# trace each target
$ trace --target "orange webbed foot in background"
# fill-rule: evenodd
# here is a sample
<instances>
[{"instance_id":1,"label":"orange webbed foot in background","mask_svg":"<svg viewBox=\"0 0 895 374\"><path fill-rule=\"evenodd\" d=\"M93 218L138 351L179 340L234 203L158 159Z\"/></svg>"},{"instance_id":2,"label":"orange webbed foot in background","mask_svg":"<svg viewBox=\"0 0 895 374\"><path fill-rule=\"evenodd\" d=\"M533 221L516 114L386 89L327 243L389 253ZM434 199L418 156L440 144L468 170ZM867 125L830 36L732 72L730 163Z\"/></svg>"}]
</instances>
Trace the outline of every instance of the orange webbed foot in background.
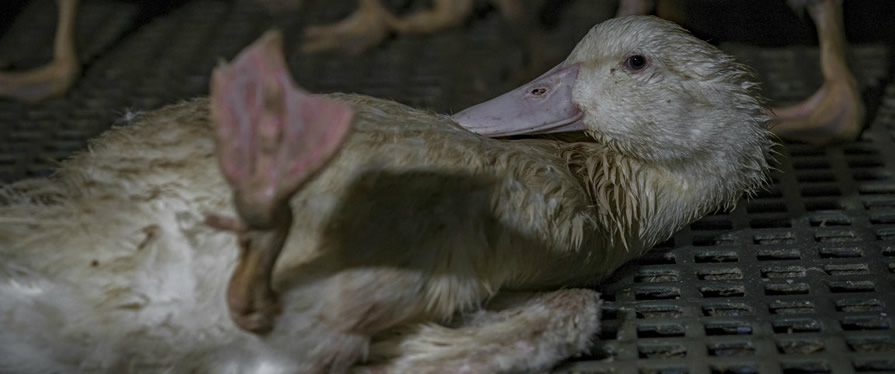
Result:
<instances>
[{"instance_id":1,"label":"orange webbed foot in background","mask_svg":"<svg viewBox=\"0 0 895 374\"><path fill-rule=\"evenodd\" d=\"M821 65L824 81L822 87L809 98L794 106L782 108L774 108L775 124L771 130L782 138L814 144L823 144L843 142L854 140L860 133L863 127L865 108L855 80L846 63L846 43L840 0L822 0L808 7L808 12L816 24L820 50Z\"/></svg>"},{"instance_id":2,"label":"orange webbed foot in background","mask_svg":"<svg viewBox=\"0 0 895 374\"><path fill-rule=\"evenodd\" d=\"M392 32L400 34L432 33L458 25L473 11L473 0L434 0L432 8L414 11L404 16L395 16L388 11L379 0L360 0L358 7L350 16L333 24L309 27L305 30L302 50L305 54L336 50L349 54L358 54L381 43ZM520 12L517 0L494 0L505 17L514 17Z\"/></svg>"},{"instance_id":3,"label":"orange webbed foot in background","mask_svg":"<svg viewBox=\"0 0 895 374\"><path fill-rule=\"evenodd\" d=\"M77 61L69 59L56 59L50 64L24 72L0 72L0 97L4 97L32 103L64 94L74 83L80 70Z\"/></svg>"},{"instance_id":4,"label":"orange webbed foot in background","mask_svg":"<svg viewBox=\"0 0 895 374\"><path fill-rule=\"evenodd\" d=\"M46 65L26 71L18 72L0 72L0 97L5 97L27 102L37 102L52 97L64 94L75 82L80 72L80 65L76 55L74 38L78 0L59 0L58 18L54 44L54 60Z\"/></svg>"},{"instance_id":5,"label":"orange webbed foot in background","mask_svg":"<svg viewBox=\"0 0 895 374\"><path fill-rule=\"evenodd\" d=\"M360 0L358 8L348 17L335 23L326 25L311 26L306 29L303 36L302 52L308 54L334 50L340 51L346 54L352 55L360 53L381 43L389 35L388 19L391 17L378 0Z\"/></svg>"}]
</instances>

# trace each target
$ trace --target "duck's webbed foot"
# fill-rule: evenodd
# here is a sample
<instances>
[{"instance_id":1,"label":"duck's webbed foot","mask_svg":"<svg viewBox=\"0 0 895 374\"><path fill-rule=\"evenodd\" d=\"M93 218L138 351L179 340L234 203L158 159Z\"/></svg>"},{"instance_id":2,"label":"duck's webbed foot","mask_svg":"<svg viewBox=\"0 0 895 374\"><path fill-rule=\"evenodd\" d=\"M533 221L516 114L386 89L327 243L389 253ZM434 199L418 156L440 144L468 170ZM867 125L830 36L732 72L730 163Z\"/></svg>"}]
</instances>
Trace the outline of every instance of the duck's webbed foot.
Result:
<instances>
[{"instance_id":1,"label":"duck's webbed foot","mask_svg":"<svg viewBox=\"0 0 895 374\"><path fill-rule=\"evenodd\" d=\"M59 0L57 28L54 44L54 58L51 63L28 71L18 72L0 72L0 97L6 97L28 102L35 102L63 94L69 89L76 79L80 71L80 66L76 56L74 42L74 31L78 0Z\"/></svg>"},{"instance_id":2,"label":"duck's webbed foot","mask_svg":"<svg viewBox=\"0 0 895 374\"><path fill-rule=\"evenodd\" d=\"M434 0L432 9L420 10L402 17L390 17L389 22L391 28L400 34L421 33L433 33L460 24L471 12L473 8L473 0ZM507 12L513 12L514 10L510 8L502 7L502 11Z\"/></svg>"},{"instance_id":3,"label":"duck's webbed foot","mask_svg":"<svg viewBox=\"0 0 895 374\"><path fill-rule=\"evenodd\" d=\"M859 135L863 125L865 110L856 82L847 65L846 58L846 43L842 18L841 2L837 0L812 1L808 7L808 11L816 25L819 39L821 64L824 80L823 86L808 99L794 106L774 109L776 124L771 130L782 138L816 144L834 143L853 140Z\"/></svg>"},{"instance_id":4,"label":"duck's webbed foot","mask_svg":"<svg viewBox=\"0 0 895 374\"><path fill-rule=\"evenodd\" d=\"M530 372L548 369L558 362L588 350L599 329L599 311L600 301L596 292L583 289L568 289L542 294L499 294L485 310L460 317L449 326L426 324L406 326L376 336L370 348L371 365L356 368L354 373L441 373L445 372L484 373L501 373Z\"/></svg>"},{"instance_id":5,"label":"duck's webbed foot","mask_svg":"<svg viewBox=\"0 0 895 374\"><path fill-rule=\"evenodd\" d=\"M388 12L378 0L360 0L358 8L348 17L333 24L309 27L305 30L302 51L306 53L314 53L333 50L337 50L347 54L357 54L380 43L385 39L389 32L388 20L391 17Z\"/></svg>"},{"instance_id":6,"label":"duck's webbed foot","mask_svg":"<svg viewBox=\"0 0 895 374\"><path fill-rule=\"evenodd\" d=\"M863 126L864 114L864 106L853 78L850 73L837 79L826 81L821 88L808 99L794 106L774 109L775 125L770 129L781 138L813 144L824 144L844 142L854 140L860 133Z\"/></svg>"},{"instance_id":7,"label":"duck's webbed foot","mask_svg":"<svg viewBox=\"0 0 895 374\"><path fill-rule=\"evenodd\" d=\"M315 26L306 29L302 49L306 54L331 50L337 50L350 54L356 54L381 43L391 31L400 34L415 33L431 33L457 25L471 13L473 4L473 0L435 0L432 9L422 10L400 17L393 15L377 0L360 0L358 9L347 18L331 25ZM512 15L517 11L512 5L513 0L500 0L499 5L503 13Z\"/></svg>"},{"instance_id":8,"label":"duck's webbed foot","mask_svg":"<svg viewBox=\"0 0 895 374\"><path fill-rule=\"evenodd\" d=\"M239 218L209 217L208 224L239 233L242 251L239 262L229 284L227 298L232 318L240 327L260 334L271 329L278 308L275 291L271 287L271 273L290 229L292 218L289 202L292 195L335 154L347 135L353 112L348 104L309 94L293 84L282 54L282 35L276 31L270 31L238 55L232 64L217 67L213 73L211 88L211 113L216 132L216 151L222 174L234 190L234 202Z\"/></svg>"},{"instance_id":9,"label":"duck's webbed foot","mask_svg":"<svg viewBox=\"0 0 895 374\"><path fill-rule=\"evenodd\" d=\"M36 102L64 94L74 82L79 72L79 67L77 61L67 58L57 58L50 64L24 72L0 72L0 97L5 97L27 102Z\"/></svg>"}]
</instances>

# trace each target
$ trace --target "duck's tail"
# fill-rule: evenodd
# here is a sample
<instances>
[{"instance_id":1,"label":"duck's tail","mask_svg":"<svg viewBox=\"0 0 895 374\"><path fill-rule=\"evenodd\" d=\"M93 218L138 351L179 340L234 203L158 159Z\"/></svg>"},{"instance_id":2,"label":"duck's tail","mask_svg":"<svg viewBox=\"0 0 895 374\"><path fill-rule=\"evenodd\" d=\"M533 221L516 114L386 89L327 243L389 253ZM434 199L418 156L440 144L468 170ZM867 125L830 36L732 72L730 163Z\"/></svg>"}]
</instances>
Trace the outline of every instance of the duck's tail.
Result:
<instances>
[{"instance_id":1,"label":"duck's tail","mask_svg":"<svg viewBox=\"0 0 895 374\"><path fill-rule=\"evenodd\" d=\"M168 357L167 365L182 354L175 345L192 325L172 325L172 316L183 315L195 316L187 322L211 320L214 316L194 312L200 298L195 296L190 265L194 259L191 252L165 245L166 233L177 234L171 230L142 231L132 222L153 212L121 208L121 201L92 205L93 210L78 208L62 187L42 181L0 187L0 330L0 374L104 372L125 373L163 371L121 367L144 361L143 357ZM187 301L176 304L170 294ZM217 264L227 260L219 254Z\"/></svg>"},{"instance_id":2,"label":"duck's tail","mask_svg":"<svg viewBox=\"0 0 895 374\"><path fill-rule=\"evenodd\" d=\"M56 283L30 270L7 261L0 265L0 373L54 373L71 372L72 368L64 362L76 362L89 353L85 351L85 345L63 338L67 316L82 315L87 309L82 300L76 297L77 291L71 285Z\"/></svg>"}]
</instances>

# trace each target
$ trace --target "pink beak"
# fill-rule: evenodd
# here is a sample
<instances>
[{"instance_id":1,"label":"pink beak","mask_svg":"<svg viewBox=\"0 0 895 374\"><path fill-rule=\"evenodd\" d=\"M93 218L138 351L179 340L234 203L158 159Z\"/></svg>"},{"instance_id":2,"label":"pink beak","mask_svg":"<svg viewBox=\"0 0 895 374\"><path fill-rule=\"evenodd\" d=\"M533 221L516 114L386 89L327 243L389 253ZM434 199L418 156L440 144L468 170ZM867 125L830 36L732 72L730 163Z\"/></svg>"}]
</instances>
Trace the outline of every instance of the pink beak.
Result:
<instances>
[{"instance_id":1,"label":"pink beak","mask_svg":"<svg viewBox=\"0 0 895 374\"><path fill-rule=\"evenodd\" d=\"M522 86L493 99L466 109L452 116L453 120L470 131L486 136L493 137L527 134L538 134L585 130L582 120L583 114L572 100L572 91L579 72L579 66L577 64L565 67L558 66L532 81Z\"/></svg>"}]
</instances>

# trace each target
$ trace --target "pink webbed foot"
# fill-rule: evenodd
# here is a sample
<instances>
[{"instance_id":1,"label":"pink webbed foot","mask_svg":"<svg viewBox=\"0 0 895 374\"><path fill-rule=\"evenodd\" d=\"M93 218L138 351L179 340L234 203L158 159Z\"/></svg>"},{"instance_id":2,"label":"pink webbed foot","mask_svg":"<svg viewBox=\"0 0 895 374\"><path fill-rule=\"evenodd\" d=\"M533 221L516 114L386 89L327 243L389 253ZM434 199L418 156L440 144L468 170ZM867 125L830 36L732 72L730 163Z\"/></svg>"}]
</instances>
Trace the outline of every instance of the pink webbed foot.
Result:
<instances>
[{"instance_id":1,"label":"pink webbed foot","mask_svg":"<svg viewBox=\"0 0 895 374\"><path fill-rule=\"evenodd\" d=\"M431 33L458 25L473 11L473 0L434 0L432 9L421 10L407 15L403 17L397 17L389 19L391 27L397 32L402 34L415 33ZM512 4L506 1L498 2L501 11L511 15L519 9L512 9Z\"/></svg>"},{"instance_id":2,"label":"pink webbed foot","mask_svg":"<svg viewBox=\"0 0 895 374\"><path fill-rule=\"evenodd\" d=\"M79 72L79 67L77 61L65 59L67 60L57 60L47 65L27 71L19 72L0 72L0 97L4 97L32 103L64 94L74 83Z\"/></svg>"},{"instance_id":3,"label":"pink webbed foot","mask_svg":"<svg viewBox=\"0 0 895 374\"><path fill-rule=\"evenodd\" d=\"M856 82L846 63L846 42L842 17L841 0L821 0L808 2L808 12L816 24L820 48L821 67L825 81L822 87L813 95L801 103L791 107L774 109L775 121L772 131L782 138L814 144L836 143L853 140L859 135L863 125L865 110Z\"/></svg>"},{"instance_id":4,"label":"pink webbed foot","mask_svg":"<svg viewBox=\"0 0 895 374\"><path fill-rule=\"evenodd\" d=\"M304 33L302 48L303 53L315 53L333 50L337 50L350 55L358 54L382 42L388 35L389 31L388 20L391 16L379 2L379 0L360 0L358 8L349 17L333 24L308 27Z\"/></svg>"},{"instance_id":5,"label":"pink webbed foot","mask_svg":"<svg viewBox=\"0 0 895 374\"><path fill-rule=\"evenodd\" d=\"M346 137L354 112L348 104L306 93L292 82L282 54L282 35L277 31L269 31L238 55L231 65L223 64L214 70L211 85L211 113L216 132L216 151L222 174L233 189L234 201L239 218L208 217L209 225L238 233L241 252L238 264L228 286L227 299L233 321L243 329L258 333L269 331L279 310L276 295L270 284L272 270L288 234L292 219L289 201L292 195L334 156Z\"/></svg>"},{"instance_id":6,"label":"pink webbed foot","mask_svg":"<svg viewBox=\"0 0 895 374\"><path fill-rule=\"evenodd\" d=\"M35 102L64 94L74 83L80 71L80 66L75 53L74 31L78 5L78 0L60 0L58 6L58 16L57 27L54 44L54 58L52 62L44 66L27 71L19 72L0 72L0 97L11 98L27 102Z\"/></svg>"},{"instance_id":7,"label":"pink webbed foot","mask_svg":"<svg viewBox=\"0 0 895 374\"><path fill-rule=\"evenodd\" d=\"M393 15L381 4L380 0L360 0L358 9L347 18L334 24L310 27L305 31L302 49L303 53L313 53L332 50L337 50L349 54L358 54L381 43L392 31L400 34L431 33L454 26L462 22L473 10L473 0L435 0L431 9L420 10L401 17ZM521 10L517 0L494 0L505 17L517 17Z\"/></svg>"},{"instance_id":8,"label":"pink webbed foot","mask_svg":"<svg viewBox=\"0 0 895 374\"><path fill-rule=\"evenodd\" d=\"M846 75L831 81L825 82L823 86L808 99L794 106L773 109L775 125L770 129L781 138L813 144L824 144L845 142L853 140L859 135L862 129L865 111L863 102L858 92L856 84L850 73L845 73Z\"/></svg>"}]
</instances>

